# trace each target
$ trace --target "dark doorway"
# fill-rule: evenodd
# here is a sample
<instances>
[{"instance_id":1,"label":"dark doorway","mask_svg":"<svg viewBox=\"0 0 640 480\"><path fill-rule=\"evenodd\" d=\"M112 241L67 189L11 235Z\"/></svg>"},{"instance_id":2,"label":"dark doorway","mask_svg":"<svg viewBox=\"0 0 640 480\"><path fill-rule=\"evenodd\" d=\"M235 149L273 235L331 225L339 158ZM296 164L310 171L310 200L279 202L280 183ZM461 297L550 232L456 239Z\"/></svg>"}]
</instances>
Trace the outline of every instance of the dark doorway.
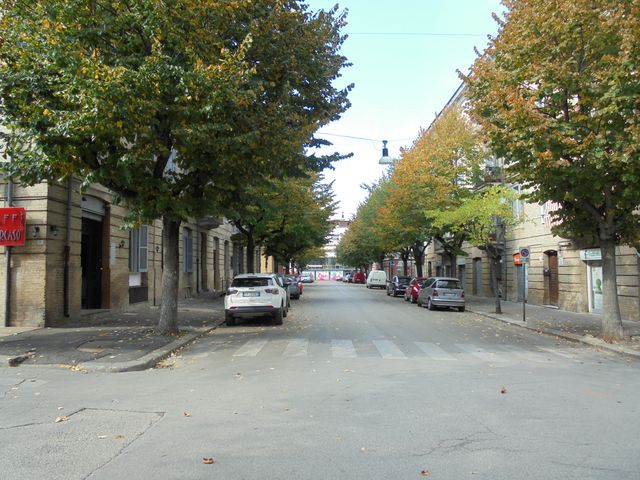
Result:
<instances>
[{"instance_id":1,"label":"dark doorway","mask_svg":"<svg viewBox=\"0 0 640 480\"><path fill-rule=\"evenodd\" d=\"M103 243L103 222L87 218L82 218L81 258L82 282L81 303L82 309L96 309L102 307L102 273Z\"/></svg>"},{"instance_id":2,"label":"dark doorway","mask_svg":"<svg viewBox=\"0 0 640 480\"><path fill-rule=\"evenodd\" d=\"M545 282L547 286L548 298L548 304L552 306L558 306L559 293L558 270L558 257L556 251L547 251L545 253L547 257L547 268L544 269Z\"/></svg>"}]
</instances>

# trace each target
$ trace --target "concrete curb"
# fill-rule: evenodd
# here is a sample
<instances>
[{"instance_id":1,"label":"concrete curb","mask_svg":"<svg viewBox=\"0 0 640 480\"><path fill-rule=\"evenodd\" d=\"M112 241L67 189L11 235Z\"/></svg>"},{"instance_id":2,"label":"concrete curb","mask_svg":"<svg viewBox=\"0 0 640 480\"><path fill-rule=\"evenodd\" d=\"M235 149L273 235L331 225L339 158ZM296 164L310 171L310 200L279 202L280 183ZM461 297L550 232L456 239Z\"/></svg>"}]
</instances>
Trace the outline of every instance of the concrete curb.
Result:
<instances>
[{"instance_id":1,"label":"concrete curb","mask_svg":"<svg viewBox=\"0 0 640 480\"><path fill-rule=\"evenodd\" d=\"M16 367L30 357L26 354L21 354L23 355L12 356L0 355L0 367Z\"/></svg>"},{"instance_id":2,"label":"concrete curb","mask_svg":"<svg viewBox=\"0 0 640 480\"><path fill-rule=\"evenodd\" d=\"M112 362L88 361L72 365L52 364L22 365L22 367L35 368L70 368L77 371L115 373L137 371L149 369L178 350L219 327L224 321L224 319L219 319L212 327L183 329L188 333L168 344L152 351L137 359L123 362ZM0 355L0 367L16 367L29 358L29 354L23 354L15 356Z\"/></svg>"},{"instance_id":3,"label":"concrete curb","mask_svg":"<svg viewBox=\"0 0 640 480\"><path fill-rule=\"evenodd\" d=\"M589 335L579 335L561 331L556 329L535 327L527 325L521 321L514 320L508 317L470 309L467 306L467 310L482 316L527 329L533 331L555 336L579 343L585 344L623 355L625 355L640 359L640 351L635 350L622 345L612 344L607 343L600 339Z\"/></svg>"},{"instance_id":4,"label":"concrete curb","mask_svg":"<svg viewBox=\"0 0 640 480\"><path fill-rule=\"evenodd\" d=\"M86 362L75 365L75 369L87 372L96 372L115 373L137 371L145 370L151 368L164 359L168 357L174 352L212 331L216 329L218 325L201 329L197 329L166 345L143 356L138 359L124 362L100 362L96 361Z\"/></svg>"}]
</instances>

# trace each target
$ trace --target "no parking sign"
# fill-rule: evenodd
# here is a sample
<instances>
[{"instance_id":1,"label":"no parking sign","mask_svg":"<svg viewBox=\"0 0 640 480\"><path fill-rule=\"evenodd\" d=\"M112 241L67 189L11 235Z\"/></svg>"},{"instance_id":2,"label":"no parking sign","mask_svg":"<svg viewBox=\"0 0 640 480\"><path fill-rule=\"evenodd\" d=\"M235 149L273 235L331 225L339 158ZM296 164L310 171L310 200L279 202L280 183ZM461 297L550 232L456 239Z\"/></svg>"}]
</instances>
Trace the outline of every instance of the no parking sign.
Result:
<instances>
[{"instance_id":1,"label":"no parking sign","mask_svg":"<svg viewBox=\"0 0 640 480\"><path fill-rule=\"evenodd\" d=\"M520 261L522 263L528 263L530 259L530 250L528 246L524 247L519 247L519 251Z\"/></svg>"}]
</instances>

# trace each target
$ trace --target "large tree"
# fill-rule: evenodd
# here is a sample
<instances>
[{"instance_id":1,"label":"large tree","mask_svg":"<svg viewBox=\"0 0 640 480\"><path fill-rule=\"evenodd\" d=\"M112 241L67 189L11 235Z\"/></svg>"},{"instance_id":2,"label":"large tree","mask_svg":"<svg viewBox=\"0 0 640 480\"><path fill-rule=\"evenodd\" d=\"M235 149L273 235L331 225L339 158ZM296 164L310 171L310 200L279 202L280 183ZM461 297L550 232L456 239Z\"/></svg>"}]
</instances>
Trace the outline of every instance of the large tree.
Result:
<instances>
[{"instance_id":1,"label":"large tree","mask_svg":"<svg viewBox=\"0 0 640 480\"><path fill-rule=\"evenodd\" d=\"M615 249L618 244L633 244L640 231L640 148L640 77L637 72L640 55L640 0L503 0L507 10L499 33L482 56L477 59L467 80L473 116L483 127L495 152L507 162L508 171L529 190L529 199L536 202L556 201L563 207L554 213L557 223L554 232L601 248L603 263L603 297L602 336L607 342L624 338L618 300Z\"/></svg>"},{"instance_id":2,"label":"large tree","mask_svg":"<svg viewBox=\"0 0 640 480\"><path fill-rule=\"evenodd\" d=\"M311 172L308 176L276 179L248 189L245 193L245 201L229 205L225 210L226 215L239 230L239 237L246 248L247 269L251 272L255 271L254 258L255 246L259 244L264 246L267 254L273 256L276 261L286 265L299 253L310 248L324 245L332 226L329 220L334 213L336 205L332 190L332 185L324 183L322 175Z\"/></svg>"},{"instance_id":3,"label":"large tree","mask_svg":"<svg viewBox=\"0 0 640 480\"><path fill-rule=\"evenodd\" d=\"M356 215L339 244L336 251L338 260L341 264L360 267L364 270L368 269L371 263L376 262L382 267L386 253L394 252L394 245L390 244L387 232L380 228L379 215L379 209L385 203L388 193L389 179L386 175L378 183L368 186L363 186L369 193L367 199L359 205Z\"/></svg>"},{"instance_id":4,"label":"large tree","mask_svg":"<svg viewBox=\"0 0 640 480\"><path fill-rule=\"evenodd\" d=\"M331 86L347 61L337 53L344 39L339 32L345 16L330 12L310 13L304 3L292 0L173 0L162 2L151 0L59 0L37 1L5 0L0 9L0 114L10 131L3 137L11 162L7 165L9 174L27 183L78 176L87 184L96 181L114 190L141 219L163 218L164 254L163 287L159 333L177 332L178 244L180 222L214 212L249 182L261 182L264 176L294 175L326 167L333 157L305 156L305 151L320 144L312 135L318 127L334 119L348 107L347 92Z\"/></svg>"},{"instance_id":5,"label":"large tree","mask_svg":"<svg viewBox=\"0 0 640 480\"><path fill-rule=\"evenodd\" d=\"M498 275L500 271L502 258L505 250L505 237L512 227L520 223L523 219L513 214L512 203L516 198L515 193L508 188L500 185L493 185L482 190L474 192L465 198L457 205L448 209L427 210L425 213L435 227L447 232L458 238L464 238L470 245L478 248L486 253L491 265L491 283L495 301L495 313L501 313L500 293L498 283Z\"/></svg>"},{"instance_id":6,"label":"large tree","mask_svg":"<svg viewBox=\"0 0 640 480\"><path fill-rule=\"evenodd\" d=\"M435 227L424 213L426 209L447 209L456 205L470 193L470 188L475 174L487 153L482 147L476 128L465 115L458 102L447 106L429 128L421 132L411 147L403 151L400 159L391 173L386 201L379 207L379 222L383 231L389 232L389 240L398 252L407 246L412 249L418 272L421 277L425 249L434 238L439 241L455 268L455 257L460 251L462 237Z\"/></svg>"}]
</instances>

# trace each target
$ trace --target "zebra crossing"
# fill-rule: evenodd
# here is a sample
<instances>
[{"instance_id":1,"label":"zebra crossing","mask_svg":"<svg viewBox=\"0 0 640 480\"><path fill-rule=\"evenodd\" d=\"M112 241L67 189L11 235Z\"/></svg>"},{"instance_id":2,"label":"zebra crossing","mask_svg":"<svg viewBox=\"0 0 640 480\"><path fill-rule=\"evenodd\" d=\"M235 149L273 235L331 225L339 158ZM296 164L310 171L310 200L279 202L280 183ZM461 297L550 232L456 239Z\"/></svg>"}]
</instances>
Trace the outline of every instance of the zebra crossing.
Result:
<instances>
[{"instance_id":1,"label":"zebra crossing","mask_svg":"<svg viewBox=\"0 0 640 480\"><path fill-rule=\"evenodd\" d=\"M400 343L386 339L376 339L365 341L355 341L347 339L334 339L327 341L314 342L307 338L271 339L253 338L243 342L238 340L213 342L211 352L225 352L233 357L280 356L290 358L302 358L324 356L339 359L378 358L382 360L403 360L421 358L432 361L453 363L458 362L482 362L496 365L523 361L541 363L565 361L582 361L598 352L567 347L557 349L539 346L528 349L510 345L503 345L493 348L487 348L471 343L455 343L445 346L436 342L408 341Z\"/></svg>"}]
</instances>

